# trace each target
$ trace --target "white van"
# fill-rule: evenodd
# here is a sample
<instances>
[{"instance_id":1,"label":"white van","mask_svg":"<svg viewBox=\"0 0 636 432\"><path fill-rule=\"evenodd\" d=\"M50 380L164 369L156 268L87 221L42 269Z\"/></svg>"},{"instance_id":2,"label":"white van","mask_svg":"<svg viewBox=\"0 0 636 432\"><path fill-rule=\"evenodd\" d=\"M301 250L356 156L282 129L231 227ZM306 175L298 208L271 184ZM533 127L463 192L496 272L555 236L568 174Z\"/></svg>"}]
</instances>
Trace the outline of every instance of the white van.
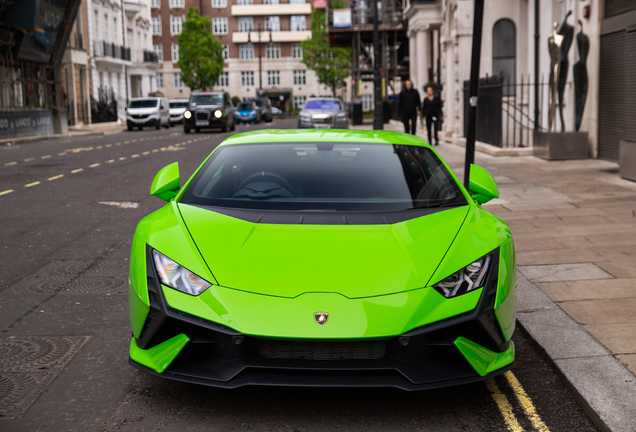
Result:
<instances>
[{"instance_id":1,"label":"white van","mask_svg":"<svg viewBox=\"0 0 636 432\"><path fill-rule=\"evenodd\" d=\"M130 132L135 126L142 130L144 126L154 126L157 130L162 126L169 128L171 125L170 121L169 106L167 98L157 97L148 97L144 98L134 98L130 100L126 109L127 117L127 127Z\"/></svg>"}]
</instances>

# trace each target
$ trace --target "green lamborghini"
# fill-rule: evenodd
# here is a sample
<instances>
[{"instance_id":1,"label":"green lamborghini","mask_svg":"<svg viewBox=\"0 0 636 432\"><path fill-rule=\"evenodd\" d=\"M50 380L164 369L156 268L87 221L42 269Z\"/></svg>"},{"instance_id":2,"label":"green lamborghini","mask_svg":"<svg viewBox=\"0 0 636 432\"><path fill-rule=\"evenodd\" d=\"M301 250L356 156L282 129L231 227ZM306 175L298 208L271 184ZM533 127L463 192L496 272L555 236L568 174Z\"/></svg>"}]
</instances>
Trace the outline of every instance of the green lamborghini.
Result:
<instances>
[{"instance_id":1,"label":"green lamborghini","mask_svg":"<svg viewBox=\"0 0 636 432\"><path fill-rule=\"evenodd\" d=\"M505 372L514 366L513 334L516 314L516 269L514 245L508 225L481 206L499 195L495 181L487 171L473 164L467 191L431 146L414 136L394 132L337 130L266 130L233 135L216 148L182 187L176 162L160 170L152 184L150 193L168 202L165 206L140 221L133 239L130 264L130 364L148 373L175 380L227 388L249 385L350 387L395 387L408 390L429 389L483 380Z\"/></svg>"}]
</instances>

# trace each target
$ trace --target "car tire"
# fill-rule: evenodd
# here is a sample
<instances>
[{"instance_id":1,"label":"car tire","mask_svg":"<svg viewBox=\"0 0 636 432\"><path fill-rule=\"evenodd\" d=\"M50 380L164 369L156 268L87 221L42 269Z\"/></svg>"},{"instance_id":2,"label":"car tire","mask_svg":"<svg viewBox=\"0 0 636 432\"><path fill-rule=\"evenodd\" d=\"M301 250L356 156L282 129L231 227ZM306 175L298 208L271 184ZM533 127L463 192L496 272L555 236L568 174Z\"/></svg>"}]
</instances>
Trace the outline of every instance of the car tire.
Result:
<instances>
[{"instance_id":1,"label":"car tire","mask_svg":"<svg viewBox=\"0 0 636 432\"><path fill-rule=\"evenodd\" d=\"M184 127L184 132L185 134L189 134L191 133L191 129L187 127Z\"/></svg>"},{"instance_id":2,"label":"car tire","mask_svg":"<svg viewBox=\"0 0 636 432\"><path fill-rule=\"evenodd\" d=\"M159 120L156 125L155 127L158 131L161 127L161 121Z\"/></svg>"},{"instance_id":3,"label":"car tire","mask_svg":"<svg viewBox=\"0 0 636 432\"><path fill-rule=\"evenodd\" d=\"M195 133L198 133L196 134L200 133L200 129L199 128L195 128Z\"/></svg>"},{"instance_id":4,"label":"car tire","mask_svg":"<svg viewBox=\"0 0 636 432\"><path fill-rule=\"evenodd\" d=\"M127 129L128 131L132 131L133 130L133 126L129 125L127 125Z\"/></svg>"},{"instance_id":5,"label":"car tire","mask_svg":"<svg viewBox=\"0 0 636 432\"><path fill-rule=\"evenodd\" d=\"M221 132L227 132L228 128L227 124L227 120L221 128Z\"/></svg>"},{"instance_id":6,"label":"car tire","mask_svg":"<svg viewBox=\"0 0 636 432\"><path fill-rule=\"evenodd\" d=\"M234 131L236 130L236 123L234 120L232 123L231 129L229 130Z\"/></svg>"}]
</instances>

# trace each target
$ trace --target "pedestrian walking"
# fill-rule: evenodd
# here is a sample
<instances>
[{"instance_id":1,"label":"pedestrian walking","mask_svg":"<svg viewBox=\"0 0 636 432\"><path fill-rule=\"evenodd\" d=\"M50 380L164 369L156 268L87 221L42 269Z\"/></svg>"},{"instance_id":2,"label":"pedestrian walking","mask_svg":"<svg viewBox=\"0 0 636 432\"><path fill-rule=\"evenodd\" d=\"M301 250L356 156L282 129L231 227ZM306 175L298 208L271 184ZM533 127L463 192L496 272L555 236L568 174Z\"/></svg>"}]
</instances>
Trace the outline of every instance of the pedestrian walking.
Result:
<instances>
[{"instance_id":1,"label":"pedestrian walking","mask_svg":"<svg viewBox=\"0 0 636 432\"><path fill-rule=\"evenodd\" d=\"M423 116L425 118L428 135L428 140L429 144L433 145L433 138L434 136L435 145L439 145L438 136L438 132L443 116L441 97L435 94L435 88L430 84L426 89L427 96L424 98L422 110Z\"/></svg>"},{"instance_id":2,"label":"pedestrian walking","mask_svg":"<svg viewBox=\"0 0 636 432\"><path fill-rule=\"evenodd\" d=\"M405 88L400 93L398 97L398 113L401 117L405 129L405 133L410 133L415 135L417 119L420 113L420 108L421 102L419 92L413 88L413 84L409 79L405 83Z\"/></svg>"}]
</instances>

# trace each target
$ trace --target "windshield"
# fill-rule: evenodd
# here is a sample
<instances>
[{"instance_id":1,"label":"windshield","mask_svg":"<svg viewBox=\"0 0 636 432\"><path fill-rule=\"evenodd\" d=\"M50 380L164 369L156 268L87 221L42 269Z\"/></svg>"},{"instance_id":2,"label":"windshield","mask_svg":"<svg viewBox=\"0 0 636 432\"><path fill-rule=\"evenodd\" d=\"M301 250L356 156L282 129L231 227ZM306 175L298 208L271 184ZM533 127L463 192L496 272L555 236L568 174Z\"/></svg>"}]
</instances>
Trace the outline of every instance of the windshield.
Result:
<instances>
[{"instance_id":1,"label":"windshield","mask_svg":"<svg viewBox=\"0 0 636 432\"><path fill-rule=\"evenodd\" d=\"M305 106L305 109L310 110L342 110L341 105L338 101L330 100L308 100Z\"/></svg>"},{"instance_id":2,"label":"windshield","mask_svg":"<svg viewBox=\"0 0 636 432\"><path fill-rule=\"evenodd\" d=\"M266 100L262 99L255 99L254 101L258 107L266 107L267 103Z\"/></svg>"},{"instance_id":3,"label":"windshield","mask_svg":"<svg viewBox=\"0 0 636 432\"><path fill-rule=\"evenodd\" d=\"M467 202L458 185L434 152L424 147L404 145L377 144L337 143L262 144L227 145L219 148L197 174L181 199L182 203L234 208L284 210L383 211L458 205L463 205Z\"/></svg>"},{"instance_id":4,"label":"windshield","mask_svg":"<svg viewBox=\"0 0 636 432\"><path fill-rule=\"evenodd\" d=\"M223 94L205 94L203 95L192 95L190 102L190 106L205 105L223 105Z\"/></svg>"},{"instance_id":5,"label":"windshield","mask_svg":"<svg viewBox=\"0 0 636 432\"><path fill-rule=\"evenodd\" d=\"M187 102L169 102L170 108L185 108L187 104Z\"/></svg>"},{"instance_id":6,"label":"windshield","mask_svg":"<svg viewBox=\"0 0 636 432\"><path fill-rule=\"evenodd\" d=\"M130 101L129 106L129 108L153 108L157 107L158 103L158 99L144 99L142 100L134 100Z\"/></svg>"},{"instance_id":7,"label":"windshield","mask_svg":"<svg viewBox=\"0 0 636 432\"><path fill-rule=\"evenodd\" d=\"M254 107L253 103L249 102L250 103L245 102L243 103L239 103L237 107L238 110L245 111L254 110L255 107Z\"/></svg>"}]
</instances>

